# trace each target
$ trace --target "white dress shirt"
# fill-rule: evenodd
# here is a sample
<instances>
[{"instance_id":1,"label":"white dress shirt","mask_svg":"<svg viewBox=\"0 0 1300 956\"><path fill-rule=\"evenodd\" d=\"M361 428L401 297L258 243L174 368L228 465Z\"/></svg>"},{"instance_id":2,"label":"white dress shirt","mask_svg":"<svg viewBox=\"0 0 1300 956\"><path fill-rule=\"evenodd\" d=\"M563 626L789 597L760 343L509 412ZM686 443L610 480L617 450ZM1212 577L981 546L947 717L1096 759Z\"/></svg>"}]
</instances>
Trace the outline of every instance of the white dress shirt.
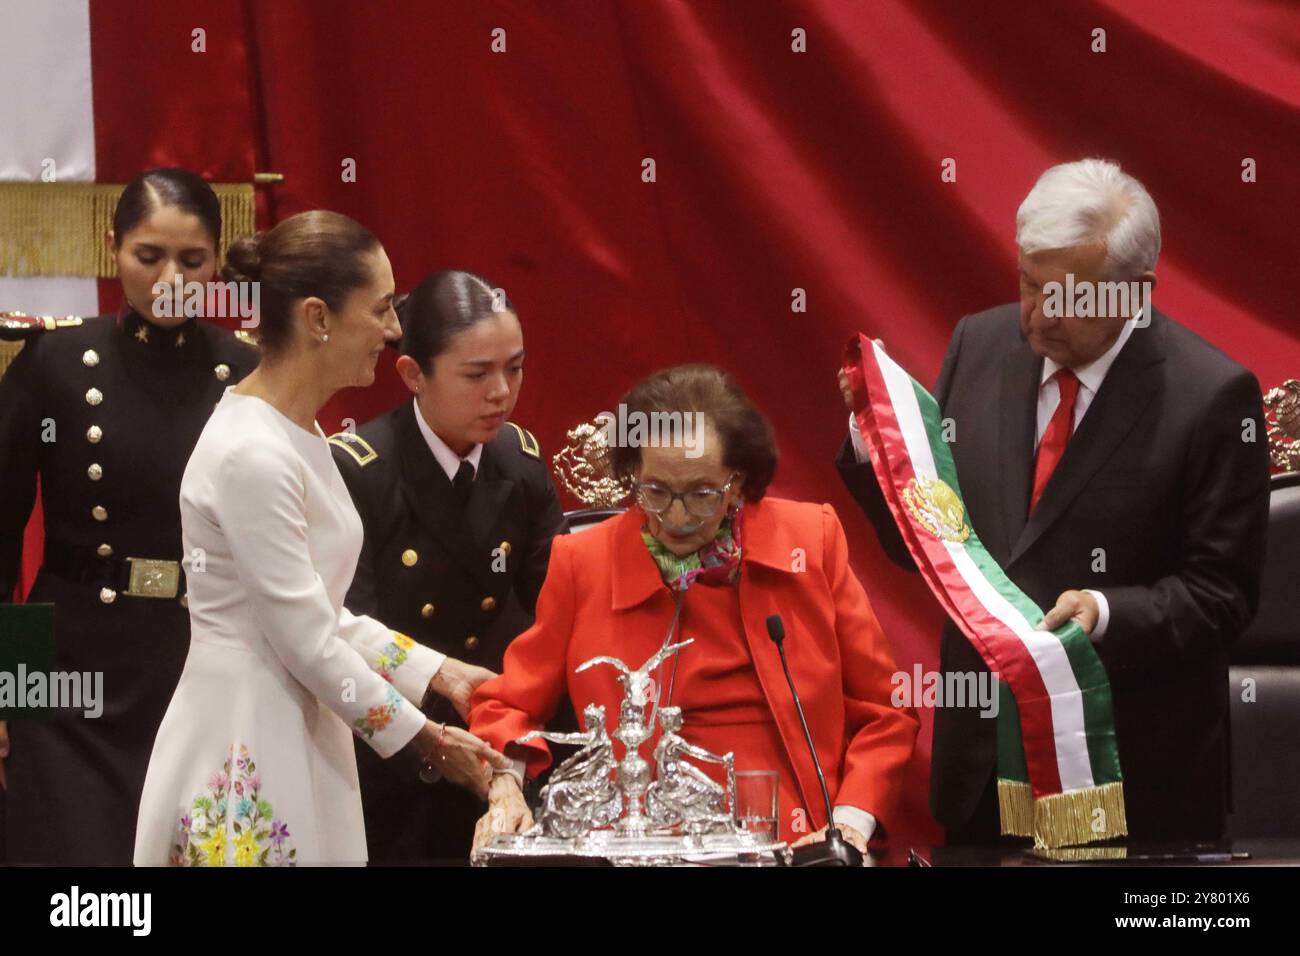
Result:
<instances>
[{"instance_id":1,"label":"white dress shirt","mask_svg":"<svg viewBox=\"0 0 1300 956\"><path fill-rule=\"evenodd\" d=\"M1093 361L1072 370L1079 381L1073 416L1072 431L1077 429L1113 363L1131 335L1142 314L1140 309L1133 318L1124 322L1120 333L1107 351ZM1042 438L1060 402L1060 389L1054 376L1062 366L1051 358L1044 358L1037 403L1035 450ZM1085 588L1083 592L1092 595L1098 606L1098 620L1090 636L1095 639L1103 638L1109 623L1109 607L1104 592ZM856 416L851 413L849 421L850 438L857 462L862 463L870 462L869 453L857 425Z\"/></svg>"},{"instance_id":2,"label":"white dress shirt","mask_svg":"<svg viewBox=\"0 0 1300 956\"><path fill-rule=\"evenodd\" d=\"M1077 429L1114 361L1132 333L1134 326L1133 321L1126 321L1115 341L1106 352L1088 364L1073 369L1080 385L1076 398L1073 417L1072 432ZM1058 384L1054 377L1056 373L1062 366L1051 358L1044 358L1038 398L1035 449L1041 440L1059 403L1060 393Z\"/></svg>"},{"instance_id":3,"label":"white dress shirt","mask_svg":"<svg viewBox=\"0 0 1300 956\"><path fill-rule=\"evenodd\" d=\"M413 399L415 417L420 431L437 462L447 475L448 479L454 481L462 460L469 462L477 475L483 447L481 443L475 445L463 459L452 450L441 438L436 435L425 420L419 408L418 399Z\"/></svg>"}]
</instances>

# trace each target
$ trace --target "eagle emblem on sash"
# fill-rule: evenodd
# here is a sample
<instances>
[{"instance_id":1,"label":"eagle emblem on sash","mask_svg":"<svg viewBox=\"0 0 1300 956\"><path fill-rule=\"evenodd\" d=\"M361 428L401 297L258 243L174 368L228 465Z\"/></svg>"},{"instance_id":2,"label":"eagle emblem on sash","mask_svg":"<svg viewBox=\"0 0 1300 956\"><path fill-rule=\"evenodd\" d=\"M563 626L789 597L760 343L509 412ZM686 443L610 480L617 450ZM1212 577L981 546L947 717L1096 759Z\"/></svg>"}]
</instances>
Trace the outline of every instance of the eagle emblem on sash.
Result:
<instances>
[{"instance_id":1,"label":"eagle emblem on sash","mask_svg":"<svg viewBox=\"0 0 1300 956\"><path fill-rule=\"evenodd\" d=\"M917 476L909 481L902 494L903 502L915 520L936 538L955 543L963 542L971 535L971 527L966 520L965 509L957 493L942 479Z\"/></svg>"}]
</instances>

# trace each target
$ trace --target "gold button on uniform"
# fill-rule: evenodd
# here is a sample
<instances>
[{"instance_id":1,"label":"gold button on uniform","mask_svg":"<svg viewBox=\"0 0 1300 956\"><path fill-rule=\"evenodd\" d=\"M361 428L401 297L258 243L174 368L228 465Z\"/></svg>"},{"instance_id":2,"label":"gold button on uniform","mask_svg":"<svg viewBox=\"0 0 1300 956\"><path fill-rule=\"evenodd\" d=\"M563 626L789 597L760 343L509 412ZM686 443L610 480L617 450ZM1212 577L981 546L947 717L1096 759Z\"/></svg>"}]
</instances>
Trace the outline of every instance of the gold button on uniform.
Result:
<instances>
[{"instance_id":1,"label":"gold button on uniform","mask_svg":"<svg viewBox=\"0 0 1300 956\"><path fill-rule=\"evenodd\" d=\"M426 619L431 618L435 612L435 606L431 603L425 603L421 609L421 616Z\"/></svg>"},{"instance_id":2,"label":"gold button on uniform","mask_svg":"<svg viewBox=\"0 0 1300 956\"><path fill-rule=\"evenodd\" d=\"M188 595L183 593L178 600L181 607L188 608Z\"/></svg>"},{"instance_id":3,"label":"gold button on uniform","mask_svg":"<svg viewBox=\"0 0 1300 956\"><path fill-rule=\"evenodd\" d=\"M92 508L92 515L94 519L101 522L106 520L108 516L107 510L102 506L97 505Z\"/></svg>"},{"instance_id":4,"label":"gold button on uniform","mask_svg":"<svg viewBox=\"0 0 1300 956\"><path fill-rule=\"evenodd\" d=\"M100 557L110 557L113 553L113 549L109 544L103 543L97 547L96 552Z\"/></svg>"},{"instance_id":5,"label":"gold button on uniform","mask_svg":"<svg viewBox=\"0 0 1300 956\"><path fill-rule=\"evenodd\" d=\"M475 635L471 635L466 638L464 645L466 650L471 651L475 650L479 645L479 640Z\"/></svg>"},{"instance_id":6,"label":"gold button on uniform","mask_svg":"<svg viewBox=\"0 0 1300 956\"><path fill-rule=\"evenodd\" d=\"M101 479L103 474L103 468L97 463L92 463L87 470L88 477L93 481L97 481Z\"/></svg>"},{"instance_id":7,"label":"gold button on uniform","mask_svg":"<svg viewBox=\"0 0 1300 956\"><path fill-rule=\"evenodd\" d=\"M509 555L511 548L511 543L508 541L503 541L499 546L500 551L504 555Z\"/></svg>"},{"instance_id":8,"label":"gold button on uniform","mask_svg":"<svg viewBox=\"0 0 1300 956\"><path fill-rule=\"evenodd\" d=\"M117 597L117 593L115 590L108 588L102 588L100 592L100 599L102 603L109 604L113 603Z\"/></svg>"},{"instance_id":9,"label":"gold button on uniform","mask_svg":"<svg viewBox=\"0 0 1300 956\"><path fill-rule=\"evenodd\" d=\"M94 367L98 365L99 361L99 357L96 351L92 349L88 349L83 353L82 360L84 365L88 367Z\"/></svg>"},{"instance_id":10,"label":"gold button on uniform","mask_svg":"<svg viewBox=\"0 0 1300 956\"><path fill-rule=\"evenodd\" d=\"M102 437L102 430L98 425L93 425L88 428L86 434L87 440L91 443L98 443Z\"/></svg>"},{"instance_id":11,"label":"gold button on uniform","mask_svg":"<svg viewBox=\"0 0 1300 956\"><path fill-rule=\"evenodd\" d=\"M225 381L229 379L231 372L230 368L227 364L223 363L215 366L214 371L216 378L220 381Z\"/></svg>"},{"instance_id":12,"label":"gold button on uniform","mask_svg":"<svg viewBox=\"0 0 1300 956\"><path fill-rule=\"evenodd\" d=\"M97 406L102 402L103 398L102 392L96 388L91 387L86 393L85 398L86 402L92 406Z\"/></svg>"},{"instance_id":13,"label":"gold button on uniform","mask_svg":"<svg viewBox=\"0 0 1300 956\"><path fill-rule=\"evenodd\" d=\"M483 611L490 611L494 609L496 605L496 599L490 596L487 596L482 599L480 606Z\"/></svg>"},{"instance_id":14,"label":"gold button on uniform","mask_svg":"<svg viewBox=\"0 0 1300 956\"><path fill-rule=\"evenodd\" d=\"M417 552L412 549L407 549L402 552L401 559L402 563L407 567L413 567L418 561L419 557Z\"/></svg>"}]
</instances>

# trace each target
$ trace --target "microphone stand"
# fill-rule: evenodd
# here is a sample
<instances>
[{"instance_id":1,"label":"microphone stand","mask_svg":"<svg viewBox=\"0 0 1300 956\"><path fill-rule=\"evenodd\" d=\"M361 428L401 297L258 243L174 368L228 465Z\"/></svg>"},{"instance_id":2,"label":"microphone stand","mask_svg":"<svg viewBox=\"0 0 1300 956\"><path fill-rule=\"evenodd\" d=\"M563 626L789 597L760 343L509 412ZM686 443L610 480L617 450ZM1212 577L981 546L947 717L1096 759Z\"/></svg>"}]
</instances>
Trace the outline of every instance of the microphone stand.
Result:
<instances>
[{"instance_id":1,"label":"microphone stand","mask_svg":"<svg viewBox=\"0 0 1300 956\"><path fill-rule=\"evenodd\" d=\"M785 637L784 626L780 615L771 615L765 620L769 636L776 646L817 776L826 811L827 826L826 839L792 849L792 867L825 866L862 866L863 854L848 842L833 821L833 807L824 775L789 667L783 644Z\"/></svg>"}]
</instances>

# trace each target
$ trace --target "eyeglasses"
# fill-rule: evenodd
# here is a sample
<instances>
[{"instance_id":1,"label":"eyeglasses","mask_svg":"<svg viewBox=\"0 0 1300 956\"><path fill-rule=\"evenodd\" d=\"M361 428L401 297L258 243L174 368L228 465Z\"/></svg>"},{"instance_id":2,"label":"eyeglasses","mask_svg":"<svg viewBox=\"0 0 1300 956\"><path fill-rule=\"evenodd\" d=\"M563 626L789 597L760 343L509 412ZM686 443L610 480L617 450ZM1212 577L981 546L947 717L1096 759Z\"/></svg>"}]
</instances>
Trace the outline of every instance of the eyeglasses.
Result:
<instances>
[{"instance_id":1,"label":"eyeglasses","mask_svg":"<svg viewBox=\"0 0 1300 956\"><path fill-rule=\"evenodd\" d=\"M635 487L636 498L639 504L646 512L656 515L661 515L669 510L674 502L680 499L687 513L696 518L710 518L717 514L728 491L739 475L734 471L723 486L717 489L697 489L684 492L674 492L657 484L636 482Z\"/></svg>"}]
</instances>

